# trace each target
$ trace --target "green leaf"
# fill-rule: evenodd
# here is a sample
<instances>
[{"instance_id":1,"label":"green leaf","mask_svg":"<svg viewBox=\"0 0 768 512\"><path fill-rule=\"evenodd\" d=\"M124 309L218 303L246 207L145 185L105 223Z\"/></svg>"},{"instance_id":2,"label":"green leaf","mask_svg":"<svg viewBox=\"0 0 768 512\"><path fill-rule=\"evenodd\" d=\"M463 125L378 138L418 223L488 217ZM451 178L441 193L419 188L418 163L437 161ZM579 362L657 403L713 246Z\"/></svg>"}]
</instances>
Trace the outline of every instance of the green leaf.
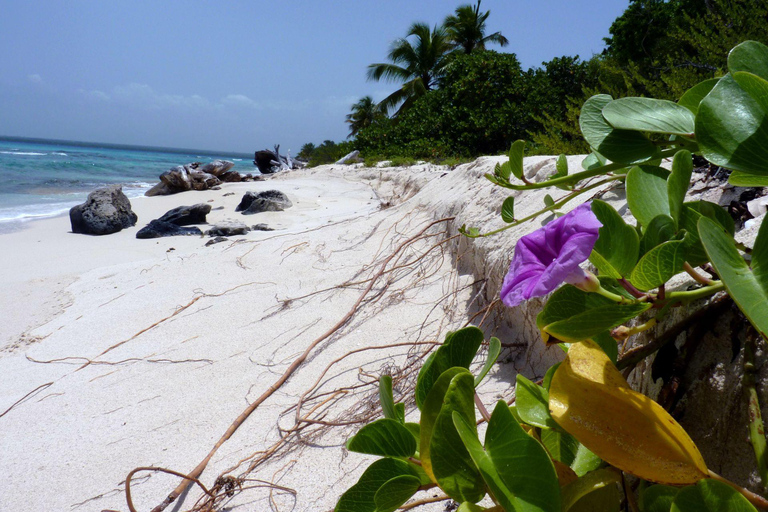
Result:
<instances>
[{"instance_id":1,"label":"green leaf","mask_svg":"<svg viewBox=\"0 0 768 512\"><path fill-rule=\"evenodd\" d=\"M550 383L555 371L559 367L560 363L556 363L550 367L547 371L542 381L542 385L548 392Z\"/></svg>"},{"instance_id":2,"label":"green leaf","mask_svg":"<svg viewBox=\"0 0 768 512\"><path fill-rule=\"evenodd\" d=\"M474 386L474 378L469 372L462 372L453 377L443 399L443 405L435 421L430 442L431 469L437 483L446 494L457 501L479 502L485 494L483 479L475 466L454 425L453 414L457 413L469 423L475 425Z\"/></svg>"},{"instance_id":3,"label":"green leaf","mask_svg":"<svg viewBox=\"0 0 768 512\"><path fill-rule=\"evenodd\" d=\"M698 230L701 241L715 269L720 276L728 292L757 330L765 337L768 332L768 276L768 223L762 222L752 254L752 272L734 245L733 238L716 223L708 218L702 217L698 222Z\"/></svg>"},{"instance_id":4,"label":"green leaf","mask_svg":"<svg viewBox=\"0 0 768 512\"><path fill-rule=\"evenodd\" d=\"M537 441L526 433L514 418L505 401L498 401L495 407L488 425L485 440L485 447L494 464L503 482L516 498L517 512L560 512L560 493L558 481L554 466L544 447Z\"/></svg>"},{"instance_id":5,"label":"green leaf","mask_svg":"<svg viewBox=\"0 0 768 512\"><path fill-rule=\"evenodd\" d=\"M589 512L593 511L608 512L619 512L621 503L621 495L618 486L621 481L620 473L613 469L601 469L588 474L562 488L562 512Z\"/></svg>"},{"instance_id":6,"label":"green leaf","mask_svg":"<svg viewBox=\"0 0 768 512\"><path fill-rule=\"evenodd\" d=\"M592 337L593 341L598 344L615 365L618 357L618 342L610 335L610 331L607 330Z\"/></svg>"},{"instance_id":7,"label":"green leaf","mask_svg":"<svg viewBox=\"0 0 768 512\"><path fill-rule=\"evenodd\" d=\"M710 479L703 479L694 486L685 487L678 492L674 499L670 512L756 512L755 507L751 505L748 500L734 489L726 484Z\"/></svg>"},{"instance_id":8,"label":"green leaf","mask_svg":"<svg viewBox=\"0 0 768 512\"><path fill-rule=\"evenodd\" d=\"M607 161L605 157L593 150L582 162L582 167L586 170L590 170L602 166L606 165Z\"/></svg>"},{"instance_id":9,"label":"green leaf","mask_svg":"<svg viewBox=\"0 0 768 512\"><path fill-rule=\"evenodd\" d=\"M674 487L662 485L654 485L644 490L641 495L641 505L643 512L669 512L673 502L680 489Z\"/></svg>"},{"instance_id":10,"label":"green leaf","mask_svg":"<svg viewBox=\"0 0 768 512\"><path fill-rule=\"evenodd\" d=\"M634 227L627 225L621 217L612 206L600 200L593 200L591 204L592 211L603 226L599 230L599 236L593 250L593 255L597 252L597 257L590 256L590 260L598 269L602 273L615 278L620 278L628 274L637 262L639 246L639 240L638 235ZM598 260L601 256L605 263Z\"/></svg>"},{"instance_id":11,"label":"green leaf","mask_svg":"<svg viewBox=\"0 0 768 512\"><path fill-rule=\"evenodd\" d=\"M686 260L687 248L690 243L689 239L667 241L648 251L640 260L632 272L629 280L634 286L643 291L648 291L665 283L673 276L683 271L683 266Z\"/></svg>"},{"instance_id":12,"label":"green leaf","mask_svg":"<svg viewBox=\"0 0 768 512\"><path fill-rule=\"evenodd\" d=\"M703 216L711 219L718 223L732 236L735 231L735 226L732 218L725 209L714 203L703 201L685 203L683 208L679 226L680 230L685 230L691 244L687 250L686 258L689 264L695 267L703 264L709 261L709 258L700 242L698 234L698 220Z\"/></svg>"},{"instance_id":13,"label":"green leaf","mask_svg":"<svg viewBox=\"0 0 768 512\"><path fill-rule=\"evenodd\" d=\"M523 159L524 155L525 141L521 140L516 140L511 146L509 153L509 165L512 173L517 179L522 179L523 175Z\"/></svg>"},{"instance_id":14,"label":"green leaf","mask_svg":"<svg viewBox=\"0 0 768 512\"><path fill-rule=\"evenodd\" d=\"M480 372L475 378L475 387L479 386L497 360L501 350L501 343L499 339L495 337L491 337L489 344L489 347L485 363Z\"/></svg>"},{"instance_id":15,"label":"green leaf","mask_svg":"<svg viewBox=\"0 0 768 512\"><path fill-rule=\"evenodd\" d=\"M560 154L556 162L556 168L557 172L549 179L555 179L567 176L569 171L568 167L568 163L566 155ZM559 188L563 190L568 190L572 189L573 185L555 185Z\"/></svg>"},{"instance_id":16,"label":"green leaf","mask_svg":"<svg viewBox=\"0 0 768 512\"><path fill-rule=\"evenodd\" d=\"M509 162L505 162L502 164L497 163L494 169L494 175L497 179L495 183L500 184L504 182L508 182L512 172L512 168Z\"/></svg>"},{"instance_id":17,"label":"green leaf","mask_svg":"<svg viewBox=\"0 0 768 512\"><path fill-rule=\"evenodd\" d=\"M437 418L443 406L444 398L453 378L457 375L464 373L471 375L467 369L462 367L454 367L442 373L432 387L423 407L420 422L420 435L419 446L422 465L425 472L434 480L434 474L432 470L431 453L430 449L433 432Z\"/></svg>"},{"instance_id":18,"label":"green leaf","mask_svg":"<svg viewBox=\"0 0 768 512\"><path fill-rule=\"evenodd\" d=\"M678 100L678 104L686 108L696 115L698 111L700 103L715 86L719 80L719 78L713 78L701 82L684 93L682 97Z\"/></svg>"},{"instance_id":19,"label":"green leaf","mask_svg":"<svg viewBox=\"0 0 768 512\"><path fill-rule=\"evenodd\" d=\"M482 331L476 327L470 326L448 334L445 341L425 362L418 375L415 392L416 403L420 410L423 409L423 405L434 383L445 370L454 367L462 367L468 369L484 338Z\"/></svg>"},{"instance_id":20,"label":"green leaf","mask_svg":"<svg viewBox=\"0 0 768 512\"><path fill-rule=\"evenodd\" d=\"M671 101L640 97L627 97L614 100L606 104L602 111L603 117L614 129L682 135L692 135L694 131L694 115L687 109Z\"/></svg>"},{"instance_id":21,"label":"green leaf","mask_svg":"<svg viewBox=\"0 0 768 512\"><path fill-rule=\"evenodd\" d=\"M677 226L672 217L662 214L652 219L646 228L640 242L640 253L642 256L657 246L674 238L677 231Z\"/></svg>"},{"instance_id":22,"label":"green leaf","mask_svg":"<svg viewBox=\"0 0 768 512\"><path fill-rule=\"evenodd\" d=\"M455 512L482 512L488 510L473 503L467 502L463 502Z\"/></svg>"},{"instance_id":23,"label":"green leaf","mask_svg":"<svg viewBox=\"0 0 768 512\"><path fill-rule=\"evenodd\" d=\"M566 433L549 429L541 431L540 436L543 444L553 459L569 466L580 477L599 468L603 461L584 446L579 443L574 437Z\"/></svg>"},{"instance_id":24,"label":"green leaf","mask_svg":"<svg viewBox=\"0 0 768 512\"><path fill-rule=\"evenodd\" d=\"M541 430L540 436L542 443L549 453L553 460L561 462L569 467L575 459L577 450L580 444L574 437L569 434L549 429Z\"/></svg>"},{"instance_id":25,"label":"green leaf","mask_svg":"<svg viewBox=\"0 0 768 512\"><path fill-rule=\"evenodd\" d=\"M646 303L628 304L618 304L609 299L593 293L587 293L568 284L555 291L537 317L537 325L542 333L543 341L548 342L550 335L563 342L575 342L590 338L604 331L612 328L625 322L650 308L650 304Z\"/></svg>"},{"instance_id":26,"label":"green leaf","mask_svg":"<svg viewBox=\"0 0 768 512\"><path fill-rule=\"evenodd\" d=\"M399 420L395 407L393 396L392 383L392 378L388 375L382 375L379 380L379 397L384 417L390 419Z\"/></svg>"},{"instance_id":27,"label":"green leaf","mask_svg":"<svg viewBox=\"0 0 768 512\"><path fill-rule=\"evenodd\" d=\"M518 414L526 424L533 426L547 429L554 428L558 428L558 426L550 416L548 404L549 398L547 390L535 384L522 375L518 373L516 379L515 403Z\"/></svg>"},{"instance_id":28,"label":"green leaf","mask_svg":"<svg viewBox=\"0 0 768 512\"><path fill-rule=\"evenodd\" d=\"M647 226L653 218L659 215L670 215L669 204L667 192L667 179L670 173L666 170L659 167L644 166L642 167L633 167L627 175L626 184L627 203L633 215L643 227Z\"/></svg>"},{"instance_id":29,"label":"green leaf","mask_svg":"<svg viewBox=\"0 0 768 512\"><path fill-rule=\"evenodd\" d=\"M610 95L596 95L588 99L582 107L579 122L580 127L585 139L593 149L612 161L617 163L630 164L644 162L658 155L659 150L652 142L639 132L615 129L607 122L602 113L603 108L613 100Z\"/></svg>"},{"instance_id":30,"label":"green leaf","mask_svg":"<svg viewBox=\"0 0 768 512\"><path fill-rule=\"evenodd\" d=\"M754 41L745 41L732 49L728 56L728 68L731 73L742 71L752 73L764 79L768 79L768 47L761 43Z\"/></svg>"},{"instance_id":31,"label":"green leaf","mask_svg":"<svg viewBox=\"0 0 768 512\"><path fill-rule=\"evenodd\" d=\"M420 452L420 445L419 447L420 439L420 426L418 423L406 422L405 421L404 425L413 436L416 439L417 445L416 451ZM402 404L397 404L400 405Z\"/></svg>"},{"instance_id":32,"label":"green leaf","mask_svg":"<svg viewBox=\"0 0 768 512\"><path fill-rule=\"evenodd\" d=\"M384 458L376 461L367 468L356 484L346 491L341 497L335 508L335 512L377 512L375 497L380 488L393 478L406 475L418 478L416 471L407 463L398 459Z\"/></svg>"},{"instance_id":33,"label":"green leaf","mask_svg":"<svg viewBox=\"0 0 768 512\"><path fill-rule=\"evenodd\" d=\"M580 477L599 468L603 462L599 457L582 444L579 444L574 461L571 463L571 467L576 474Z\"/></svg>"},{"instance_id":34,"label":"green leaf","mask_svg":"<svg viewBox=\"0 0 768 512\"><path fill-rule=\"evenodd\" d=\"M510 196L505 199L502 205L501 210L501 216L503 221L507 223L511 223L515 221L514 212L514 197Z\"/></svg>"},{"instance_id":35,"label":"green leaf","mask_svg":"<svg viewBox=\"0 0 768 512\"><path fill-rule=\"evenodd\" d=\"M672 170L667 181L667 189L670 215L678 225L685 197L689 187L693 169L692 156L690 152L685 149L675 154L673 159Z\"/></svg>"},{"instance_id":36,"label":"green leaf","mask_svg":"<svg viewBox=\"0 0 768 512\"><path fill-rule=\"evenodd\" d=\"M384 483L374 495L374 500L376 507L376 512L394 512L417 492L420 486L420 482L418 478L408 475L403 475L391 479Z\"/></svg>"},{"instance_id":37,"label":"green leaf","mask_svg":"<svg viewBox=\"0 0 768 512\"><path fill-rule=\"evenodd\" d=\"M768 81L752 73L745 72L737 72L732 75L734 79L742 89L748 93L760 106L764 110L768 110Z\"/></svg>"},{"instance_id":38,"label":"green leaf","mask_svg":"<svg viewBox=\"0 0 768 512\"><path fill-rule=\"evenodd\" d=\"M452 417L457 431L473 462L478 469L490 491L496 500L506 512L517 512L516 499L506 485L502 480L494 463L487 452L483 448L478 438L475 425L471 424L464 419L460 414L454 413Z\"/></svg>"},{"instance_id":39,"label":"green leaf","mask_svg":"<svg viewBox=\"0 0 768 512\"><path fill-rule=\"evenodd\" d=\"M737 83L730 74L723 77L705 99L701 102L696 119L696 137L703 156L712 163L740 172L762 175L768 174L768 111Z\"/></svg>"},{"instance_id":40,"label":"green leaf","mask_svg":"<svg viewBox=\"0 0 768 512\"><path fill-rule=\"evenodd\" d=\"M543 200L546 207L550 207L554 206L555 202L551 195L550 194L546 194Z\"/></svg>"},{"instance_id":41,"label":"green leaf","mask_svg":"<svg viewBox=\"0 0 768 512\"><path fill-rule=\"evenodd\" d=\"M382 418L366 425L354 436L348 440L347 447L350 451L374 455L394 457L408 457L413 456L417 448L415 438L405 426L395 419Z\"/></svg>"},{"instance_id":42,"label":"green leaf","mask_svg":"<svg viewBox=\"0 0 768 512\"><path fill-rule=\"evenodd\" d=\"M768 187L768 175L755 175L736 171L732 171L729 177L728 182L730 185L742 187Z\"/></svg>"}]
</instances>

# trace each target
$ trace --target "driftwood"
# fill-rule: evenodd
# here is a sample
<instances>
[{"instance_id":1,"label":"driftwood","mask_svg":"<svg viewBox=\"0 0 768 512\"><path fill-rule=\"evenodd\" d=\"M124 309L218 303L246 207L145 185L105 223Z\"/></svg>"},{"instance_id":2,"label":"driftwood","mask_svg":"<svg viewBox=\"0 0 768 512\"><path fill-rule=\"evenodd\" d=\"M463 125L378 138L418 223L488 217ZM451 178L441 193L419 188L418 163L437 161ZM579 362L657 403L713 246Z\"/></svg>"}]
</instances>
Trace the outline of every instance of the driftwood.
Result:
<instances>
[{"instance_id":1,"label":"driftwood","mask_svg":"<svg viewBox=\"0 0 768 512\"><path fill-rule=\"evenodd\" d=\"M279 150L279 145L275 145L273 150L264 150L256 151L254 157L254 163L262 174L269 174L277 172L281 170L286 170L302 168L306 166L306 162L299 161L291 158L289 153L285 156L280 155Z\"/></svg>"},{"instance_id":2,"label":"driftwood","mask_svg":"<svg viewBox=\"0 0 768 512\"><path fill-rule=\"evenodd\" d=\"M364 161L360 156L360 152L358 150L354 150L334 163L338 165L343 165L356 163L360 163Z\"/></svg>"}]
</instances>

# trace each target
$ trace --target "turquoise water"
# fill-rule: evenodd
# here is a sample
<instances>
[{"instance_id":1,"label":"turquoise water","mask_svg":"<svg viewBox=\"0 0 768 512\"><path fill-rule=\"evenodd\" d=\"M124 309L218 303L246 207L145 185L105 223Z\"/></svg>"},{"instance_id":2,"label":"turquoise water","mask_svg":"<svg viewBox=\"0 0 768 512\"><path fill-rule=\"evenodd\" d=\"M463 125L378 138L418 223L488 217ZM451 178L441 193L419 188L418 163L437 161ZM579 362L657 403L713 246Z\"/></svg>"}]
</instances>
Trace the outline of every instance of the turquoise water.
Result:
<instances>
[{"instance_id":1,"label":"turquoise water","mask_svg":"<svg viewBox=\"0 0 768 512\"><path fill-rule=\"evenodd\" d=\"M158 176L171 167L197 161L206 163L216 159L227 159L235 162L234 170L244 173L259 174L252 162L252 156L239 154L200 152L189 150L117 146L55 141L0 138L0 224L16 222L59 215L68 211L71 207L84 201L88 193L97 188L109 184L123 184L123 190L129 198L139 196L159 181Z\"/></svg>"}]
</instances>

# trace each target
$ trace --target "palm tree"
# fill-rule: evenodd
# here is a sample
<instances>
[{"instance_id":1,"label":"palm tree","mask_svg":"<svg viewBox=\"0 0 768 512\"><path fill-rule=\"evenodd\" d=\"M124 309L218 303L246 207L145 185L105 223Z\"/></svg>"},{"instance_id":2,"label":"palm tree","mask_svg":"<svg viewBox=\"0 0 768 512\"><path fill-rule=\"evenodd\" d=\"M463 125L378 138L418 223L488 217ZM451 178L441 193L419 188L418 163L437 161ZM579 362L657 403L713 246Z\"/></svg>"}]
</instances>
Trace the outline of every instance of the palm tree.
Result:
<instances>
[{"instance_id":1,"label":"palm tree","mask_svg":"<svg viewBox=\"0 0 768 512\"><path fill-rule=\"evenodd\" d=\"M481 0L474 6L468 4L460 6L455 10L455 14L448 16L443 23L449 36L455 48L460 48L466 53L470 53L474 50L479 49L484 50L487 43L496 43L503 47L508 45L509 41L499 31L485 37L485 23L491 12L480 13Z\"/></svg>"},{"instance_id":2,"label":"palm tree","mask_svg":"<svg viewBox=\"0 0 768 512\"><path fill-rule=\"evenodd\" d=\"M390 63L378 63L369 65L367 75L369 80L379 81L383 78L389 81L404 82L400 88L379 103L380 110L387 113L399 104L399 108L393 116L397 116L410 106L416 99L437 86L447 63L447 55L452 46L444 28L437 26L430 30L429 25L422 23L413 23L406 37L398 39L392 43L388 56ZM408 39L413 36L413 41Z\"/></svg>"},{"instance_id":3,"label":"palm tree","mask_svg":"<svg viewBox=\"0 0 768 512\"><path fill-rule=\"evenodd\" d=\"M365 96L351 106L351 113L346 116L346 121L350 126L350 131L348 138L356 135L360 130L369 126L382 117L383 114L371 96Z\"/></svg>"}]
</instances>

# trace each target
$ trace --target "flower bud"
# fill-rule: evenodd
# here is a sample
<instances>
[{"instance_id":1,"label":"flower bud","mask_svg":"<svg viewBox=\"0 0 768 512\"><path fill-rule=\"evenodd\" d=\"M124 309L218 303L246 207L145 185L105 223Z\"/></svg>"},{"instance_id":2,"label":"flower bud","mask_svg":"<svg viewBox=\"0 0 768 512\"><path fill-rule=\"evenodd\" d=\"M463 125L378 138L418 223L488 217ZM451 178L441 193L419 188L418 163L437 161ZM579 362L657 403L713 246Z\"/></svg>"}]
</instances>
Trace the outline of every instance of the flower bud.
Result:
<instances>
[{"instance_id":1,"label":"flower bud","mask_svg":"<svg viewBox=\"0 0 768 512\"><path fill-rule=\"evenodd\" d=\"M582 275L580 275L575 279L566 279L567 282L584 291L589 293L595 292L601 288L601 285L597 277L591 272L582 270Z\"/></svg>"}]
</instances>

